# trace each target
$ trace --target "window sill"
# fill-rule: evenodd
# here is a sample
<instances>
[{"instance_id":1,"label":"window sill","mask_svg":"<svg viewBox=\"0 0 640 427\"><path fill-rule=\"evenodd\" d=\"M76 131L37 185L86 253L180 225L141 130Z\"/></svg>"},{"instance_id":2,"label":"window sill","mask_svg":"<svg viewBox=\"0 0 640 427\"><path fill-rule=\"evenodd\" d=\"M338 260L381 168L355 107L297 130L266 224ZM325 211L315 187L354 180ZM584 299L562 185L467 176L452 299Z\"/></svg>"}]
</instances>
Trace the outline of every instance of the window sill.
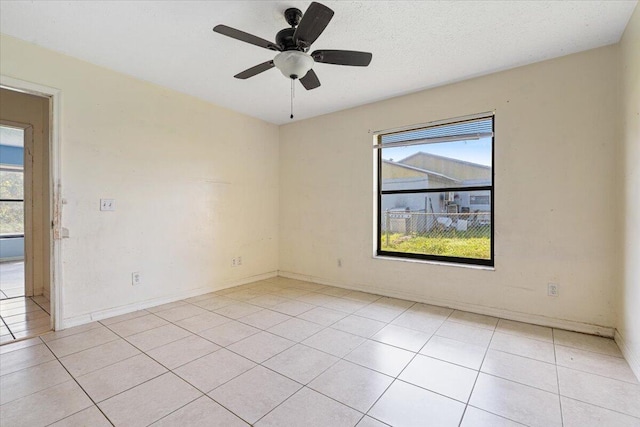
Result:
<instances>
[{"instance_id":1,"label":"window sill","mask_svg":"<svg viewBox=\"0 0 640 427\"><path fill-rule=\"evenodd\" d=\"M417 259L386 256L373 255L372 258L375 259L393 261L435 265L452 267L456 267L479 270L491 271L495 271L495 267L467 264L428 260Z\"/></svg>"}]
</instances>

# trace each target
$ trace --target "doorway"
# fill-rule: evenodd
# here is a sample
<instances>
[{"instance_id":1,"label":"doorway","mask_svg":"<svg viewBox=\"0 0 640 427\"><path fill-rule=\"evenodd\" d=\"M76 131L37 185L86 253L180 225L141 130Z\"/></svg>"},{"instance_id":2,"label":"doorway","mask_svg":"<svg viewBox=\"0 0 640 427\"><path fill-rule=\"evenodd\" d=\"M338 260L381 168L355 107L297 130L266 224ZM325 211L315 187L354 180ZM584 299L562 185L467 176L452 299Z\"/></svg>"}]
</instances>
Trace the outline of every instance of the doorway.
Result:
<instances>
[{"instance_id":1,"label":"doorway","mask_svg":"<svg viewBox=\"0 0 640 427\"><path fill-rule=\"evenodd\" d=\"M49 166L50 140L50 98L0 88L0 320L0 344L39 335L52 329L51 310L50 250L51 246L51 187Z\"/></svg>"}]
</instances>

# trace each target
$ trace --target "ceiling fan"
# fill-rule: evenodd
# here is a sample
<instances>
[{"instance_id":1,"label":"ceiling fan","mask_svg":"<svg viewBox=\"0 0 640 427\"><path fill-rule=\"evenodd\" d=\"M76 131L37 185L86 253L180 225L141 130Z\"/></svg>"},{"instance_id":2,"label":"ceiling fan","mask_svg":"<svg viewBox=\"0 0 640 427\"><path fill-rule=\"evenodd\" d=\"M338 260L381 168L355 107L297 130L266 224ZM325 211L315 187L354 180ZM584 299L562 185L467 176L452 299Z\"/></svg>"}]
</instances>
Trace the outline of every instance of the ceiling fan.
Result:
<instances>
[{"instance_id":1,"label":"ceiling fan","mask_svg":"<svg viewBox=\"0 0 640 427\"><path fill-rule=\"evenodd\" d=\"M294 80L299 79L302 85L308 90L314 89L320 86L320 81L312 68L315 62L338 65L361 66L368 66L372 58L372 54L367 52L340 50L317 50L307 54L310 47L322 33L334 15L334 11L319 3L313 1L304 14L298 8L289 8L285 10L284 15L286 21L292 27L283 29L277 33L275 43L233 28L223 25L217 25L212 29L217 33L267 49L279 52L273 59L254 66L234 76L239 79L247 79L275 67L279 69L285 77L292 79L292 88Z\"/></svg>"}]
</instances>

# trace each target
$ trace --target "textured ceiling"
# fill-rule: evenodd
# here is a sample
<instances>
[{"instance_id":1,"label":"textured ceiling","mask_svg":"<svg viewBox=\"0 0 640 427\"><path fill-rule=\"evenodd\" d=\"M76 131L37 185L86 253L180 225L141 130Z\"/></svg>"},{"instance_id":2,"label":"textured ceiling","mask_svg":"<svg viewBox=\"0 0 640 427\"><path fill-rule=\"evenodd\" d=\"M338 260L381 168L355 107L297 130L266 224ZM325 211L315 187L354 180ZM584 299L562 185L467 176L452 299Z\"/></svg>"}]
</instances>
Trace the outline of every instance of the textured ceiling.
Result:
<instances>
[{"instance_id":1,"label":"textured ceiling","mask_svg":"<svg viewBox=\"0 0 640 427\"><path fill-rule=\"evenodd\" d=\"M314 68L322 83L321 87L307 92L298 83L295 100L296 120L319 115L448 83L618 42L636 5L633 1L323 1L336 12L327 29L313 45L312 49L339 49L371 51L374 59L368 68L316 64ZM0 32L197 97L270 122L280 124L289 122L290 82L274 69L244 81L232 78L236 73L272 58L275 53L213 33L211 27L222 23L273 41L277 31L287 26L281 13L288 7L297 7L304 11L311 2L285 1L4 1L0 2Z\"/></svg>"}]
</instances>

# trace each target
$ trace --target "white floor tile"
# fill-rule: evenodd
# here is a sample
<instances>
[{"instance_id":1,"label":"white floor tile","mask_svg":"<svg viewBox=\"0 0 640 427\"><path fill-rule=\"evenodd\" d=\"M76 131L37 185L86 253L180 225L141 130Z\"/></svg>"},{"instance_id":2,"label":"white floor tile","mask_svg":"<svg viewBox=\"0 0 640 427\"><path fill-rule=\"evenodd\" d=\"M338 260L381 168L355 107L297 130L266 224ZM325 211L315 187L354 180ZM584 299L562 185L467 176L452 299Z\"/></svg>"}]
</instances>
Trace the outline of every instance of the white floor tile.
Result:
<instances>
[{"instance_id":1,"label":"white floor tile","mask_svg":"<svg viewBox=\"0 0 640 427\"><path fill-rule=\"evenodd\" d=\"M292 396L279 406L256 423L256 427L271 427L294 426L317 427L353 427L361 418L362 414L323 395L305 387Z\"/></svg>"},{"instance_id":2,"label":"white floor tile","mask_svg":"<svg viewBox=\"0 0 640 427\"><path fill-rule=\"evenodd\" d=\"M419 351L429 339L432 335L419 331L392 325L388 325L370 339L415 352Z\"/></svg>"},{"instance_id":3,"label":"white floor tile","mask_svg":"<svg viewBox=\"0 0 640 427\"><path fill-rule=\"evenodd\" d=\"M565 397L561 398L564 427L601 427L605 426L626 427L640 427L640 419L592 405Z\"/></svg>"},{"instance_id":4,"label":"white floor tile","mask_svg":"<svg viewBox=\"0 0 640 427\"><path fill-rule=\"evenodd\" d=\"M230 319L212 312L205 312L205 313L174 322L176 325L185 329L191 332L196 333L230 322Z\"/></svg>"},{"instance_id":5,"label":"white floor tile","mask_svg":"<svg viewBox=\"0 0 640 427\"><path fill-rule=\"evenodd\" d=\"M260 332L245 339L227 347L228 349L249 359L257 363L261 363L274 356L282 352L295 344L294 342L267 332Z\"/></svg>"},{"instance_id":6,"label":"white floor tile","mask_svg":"<svg viewBox=\"0 0 640 427\"><path fill-rule=\"evenodd\" d=\"M303 344L317 349L338 357L344 357L366 340L364 338L345 332L329 328L327 328L310 337L302 342Z\"/></svg>"},{"instance_id":7,"label":"white floor tile","mask_svg":"<svg viewBox=\"0 0 640 427\"><path fill-rule=\"evenodd\" d=\"M221 296L213 296L213 297L201 300L193 303L193 305L203 308L207 310L213 311L229 305L237 304L237 301L232 299Z\"/></svg>"},{"instance_id":8,"label":"white floor tile","mask_svg":"<svg viewBox=\"0 0 640 427\"><path fill-rule=\"evenodd\" d=\"M109 329L110 329L122 337L127 337L141 332L169 324L167 321L153 314L148 314L143 316L109 325Z\"/></svg>"},{"instance_id":9,"label":"white floor tile","mask_svg":"<svg viewBox=\"0 0 640 427\"><path fill-rule=\"evenodd\" d=\"M618 357L623 357L622 354L616 344L612 339L557 329L553 330L555 344L603 354Z\"/></svg>"},{"instance_id":10,"label":"white floor tile","mask_svg":"<svg viewBox=\"0 0 640 427\"><path fill-rule=\"evenodd\" d=\"M166 369L145 354L140 354L82 376L77 377L77 381L95 402L100 402L122 392L167 372Z\"/></svg>"},{"instance_id":11,"label":"white floor tile","mask_svg":"<svg viewBox=\"0 0 640 427\"><path fill-rule=\"evenodd\" d=\"M240 302L235 303L237 304L228 305L213 311L216 313L232 319L237 319L257 312L263 310L263 308L253 305Z\"/></svg>"},{"instance_id":12,"label":"white floor tile","mask_svg":"<svg viewBox=\"0 0 640 427\"><path fill-rule=\"evenodd\" d=\"M491 340L490 349L497 350L545 362L555 364L555 359L554 346L550 343L514 335L505 334L496 332Z\"/></svg>"},{"instance_id":13,"label":"white floor tile","mask_svg":"<svg viewBox=\"0 0 640 427\"><path fill-rule=\"evenodd\" d=\"M425 356L421 355L417 355L402 372L398 379L443 395L462 402L467 403L478 374L477 371Z\"/></svg>"},{"instance_id":14,"label":"white floor tile","mask_svg":"<svg viewBox=\"0 0 640 427\"><path fill-rule=\"evenodd\" d=\"M308 387L317 391L361 412L366 413L389 386L392 382L393 378L349 362L343 360L338 362L308 384Z\"/></svg>"},{"instance_id":15,"label":"white floor tile","mask_svg":"<svg viewBox=\"0 0 640 427\"><path fill-rule=\"evenodd\" d=\"M136 355L141 353L140 351L123 339L119 339L85 350L70 355L60 359L60 361L71 374L77 377L99 369Z\"/></svg>"},{"instance_id":16,"label":"white floor tile","mask_svg":"<svg viewBox=\"0 0 640 427\"><path fill-rule=\"evenodd\" d=\"M142 351L147 351L167 344L192 335L191 333L183 329L172 324L168 324L154 329L147 330L137 334L128 336L126 340Z\"/></svg>"},{"instance_id":17,"label":"white floor tile","mask_svg":"<svg viewBox=\"0 0 640 427\"><path fill-rule=\"evenodd\" d=\"M17 371L0 377L0 405L10 402L67 381L73 379L56 359L41 364Z\"/></svg>"},{"instance_id":18,"label":"white floor tile","mask_svg":"<svg viewBox=\"0 0 640 427\"><path fill-rule=\"evenodd\" d=\"M350 353L343 358L357 364L374 370L393 377L397 377L413 358L415 353L375 341L371 340L367 340Z\"/></svg>"},{"instance_id":19,"label":"white floor tile","mask_svg":"<svg viewBox=\"0 0 640 427\"><path fill-rule=\"evenodd\" d=\"M39 344L5 353L0 355L0 375L4 375L26 368L50 361L55 359L55 357L51 351L43 344Z\"/></svg>"},{"instance_id":20,"label":"white floor tile","mask_svg":"<svg viewBox=\"0 0 640 427\"><path fill-rule=\"evenodd\" d=\"M435 333L445 320L445 317L434 316L428 313L417 311L408 310L396 318L392 323L394 325L417 330L429 334Z\"/></svg>"},{"instance_id":21,"label":"white floor tile","mask_svg":"<svg viewBox=\"0 0 640 427\"><path fill-rule=\"evenodd\" d=\"M117 335L105 327L100 327L81 333L50 341L47 344L50 350L59 358L93 347L112 341L119 339Z\"/></svg>"},{"instance_id":22,"label":"white floor tile","mask_svg":"<svg viewBox=\"0 0 640 427\"><path fill-rule=\"evenodd\" d=\"M270 294L264 294L259 296L258 296L247 301L248 303L265 308L271 308L279 304L291 301L290 299L281 296Z\"/></svg>"},{"instance_id":23,"label":"white floor tile","mask_svg":"<svg viewBox=\"0 0 640 427\"><path fill-rule=\"evenodd\" d=\"M263 330L270 328L287 320L291 319L291 317L287 315L274 311L267 309L262 310L244 317L239 318L238 321Z\"/></svg>"},{"instance_id":24,"label":"white floor tile","mask_svg":"<svg viewBox=\"0 0 640 427\"><path fill-rule=\"evenodd\" d=\"M248 427L248 424L243 421L232 413L208 397L203 396L167 416L152 424L153 427L199 427L203 426L212 427Z\"/></svg>"},{"instance_id":25,"label":"white floor tile","mask_svg":"<svg viewBox=\"0 0 640 427\"><path fill-rule=\"evenodd\" d=\"M464 324L468 326L483 328L491 330L495 329L498 322L498 318L493 317L474 313L456 310L449 316L447 320L453 322Z\"/></svg>"},{"instance_id":26,"label":"white floor tile","mask_svg":"<svg viewBox=\"0 0 640 427\"><path fill-rule=\"evenodd\" d=\"M71 380L65 382L0 406L0 426L23 427L44 426L60 420L91 406L92 402L75 382Z\"/></svg>"},{"instance_id":27,"label":"white floor tile","mask_svg":"<svg viewBox=\"0 0 640 427\"><path fill-rule=\"evenodd\" d=\"M201 396L200 392L172 373L167 373L128 390L102 402L97 405L116 426L125 426L129 427L146 426L158 420Z\"/></svg>"},{"instance_id":28,"label":"white floor tile","mask_svg":"<svg viewBox=\"0 0 640 427\"><path fill-rule=\"evenodd\" d=\"M508 334L521 336L527 338L540 340L553 343L553 334L551 328L503 319L500 319L496 328L497 332Z\"/></svg>"},{"instance_id":29,"label":"white floor tile","mask_svg":"<svg viewBox=\"0 0 640 427\"><path fill-rule=\"evenodd\" d=\"M468 406L465 411L464 417L460 427L520 427L524 425L485 411L469 406Z\"/></svg>"},{"instance_id":30,"label":"white floor tile","mask_svg":"<svg viewBox=\"0 0 640 427\"><path fill-rule=\"evenodd\" d=\"M316 306L299 301L290 300L279 304L271 308L273 310L291 316L297 316L306 312L316 307Z\"/></svg>"},{"instance_id":31,"label":"white floor tile","mask_svg":"<svg viewBox=\"0 0 640 427\"><path fill-rule=\"evenodd\" d=\"M12 343L7 344L0 346L0 355L13 351L33 346L37 345L42 344L42 340L38 337L29 339L23 340Z\"/></svg>"},{"instance_id":32,"label":"white floor tile","mask_svg":"<svg viewBox=\"0 0 640 427\"><path fill-rule=\"evenodd\" d=\"M302 384L308 383L338 361L339 359L336 357L315 349L301 344L297 344L263 363L263 365Z\"/></svg>"},{"instance_id":33,"label":"white floor tile","mask_svg":"<svg viewBox=\"0 0 640 427\"><path fill-rule=\"evenodd\" d=\"M112 425L94 404L93 406L78 412L51 425L51 427L111 427Z\"/></svg>"},{"instance_id":34,"label":"white floor tile","mask_svg":"<svg viewBox=\"0 0 640 427\"><path fill-rule=\"evenodd\" d=\"M255 363L243 357L233 353L225 349L220 350L190 362L176 369L174 372L189 383L205 393L209 392L215 388L221 385L254 367Z\"/></svg>"},{"instance_id":35,"label":"white floor tile","mask_svg":"<svg viewBox=\"0 0 640 427\"><path fill-rule=\"evenodd\" d=\"M368 338L374 335L388 324L386 323L354 315L350 315L340 320L330 327L363 337Z\"/></svg>"},{"instance_id":36,"label":"white floor tile","mask_svg":"<svg viewBox=\"0 0 640 427\"><path fill-rule=\"evenodd\" d=\"M252 369L210 392L209 396L250 424L254 423L292 395L303 386L279 374L261 366L258 366Z\"/></svg>"},{"instance_id":37,"label":"white floor tile","mask_svg":"<svg viewBox=\"0 0 640 427\"><path fill-rule=\"evenodd\" d=\"M469 404L476 407L514 421L534 427L562 427L559 396L555 394L500 378L480 373L472 394Z\"/></svg>"},{"instance_id":38,"label":"white floor tile","mask_svg":"<svg viewBox=\"0 0 640 427\"><path fill-rule=\"evenodd\" d=\"M405 308L398 307L383 303L382 299L363 307L356 311L355 312L356 315L387 323L392 321L405 311Z\"/></svg>"},{"instance_id":39,"label":"white floor tile","mask_svg":"<svg viewBox=\"0 0 640 427\"><path fill-rule=\"evenodd\" d=\"M486 347L467 343L447 338L434 335L420 351L421 354L476 370L479 370L486 352Z\"/></svg>"},{"instance_id":40,"label":"white floor tile","mask_svg":"<svg viewBox=\"0 0 640 427\"><path fill-rule=\"evenodd\" d=\"M462 417L465 405L459 402L410 384L396 380L383 395L368 413L371 417L393 426L424 427L427 419L432 426L445 427L457 427Z\"/></svg>"},{"instance_id":41,"label":"white floor tile","mask_svg":"<svg viewBox=\"0 0 640 427\"><path fill-rule=\"evenodd\" d=\"M225 347L260 332L260 330L254 327L235 321L230 321L219 326L199 332L198 335L221 346Z\"/></svg>"},{"instance_id":42,"label":"white floor tile","mask_svg":"<svg viewBox=\"0 0 640 427\"><path fill-rule=\"evenodd\" d=\"M584 402L640 418L640 385L616 380L601 376L574 370L562 367L558 367L558 373L560 389L560 394Z\"/></svg>"},{"instance_id":43,"label":"white floor tile","mask_svg":"<svg viewBox=\"0 0 640 427\"><path fill-rule=\"evenodd\" d=\"M164 366L169 369L174 369L184 364L220 349L221 347L201 337L194 335L173 342L160 347L155 348L147 352L148 355Z\"/></svg>"},{"instance_id":44,"label":"white floor tile","mask_svg":"<svg viewBox=\"0 0 640 427\"><path fill-rule=\"evenodd\" d=\"M387 427L388 425L383 423L368 416L366 416L362 418L362 419L357 425L357 427Z\"/></svg>"},{"instance_id":45,"label":"white floor tile","mask_svg":"<svg viewBox=\"0 0 640 427\"><path fill-rule=\"evenodd\" d=\"M268 329L269 332L296 342L300 342L322 330L324 327L318 324L298 318L292 318L286 321Z\"/></svg>"},{"instance_id":46,"label":"white floor tile","mask_svg":"<svg viewBox=\"0 0 640 427\"><path fill-rule=\"evenodd\" d=\"M558 394L558 382L555 365L528 358L490 349L487 353L482 366L482 372L540 389Z\"/></svg>"},{"instance_id":47,"label":"white floor tile","mask_svg":"<svg viewBox=\"0 0 640 427\"><path fill-rule=\"evenodd\" d=\"M479 346L487 347L492 339L493 331L489 329L472 326L467 324L445 321L435 333L435 335Z\"/></svg>"},{"instance_id":48,"label":"white floor tile","mask_svg":"<svg viewBox=\"0 0 640 427\"><path fill-rule=\"evenodd\" d=\"M580 350L575 348L567 347L556 345L555 349L557 362L558 366L562 366L623 381L638 384L638 380L625 359L593 352Z\"/></svg>"},{"instance_id":49,"label":"white floor tile","mask_svg":"<svg viewBox=\"0 0 640 427\"><path fill-rule=\"evenodd\" d=\"M106 326L110 325L124 321L130 320L150 314L150 312L143 310L136 311L117 316L104 319L100 320L100 323Z\"/></svg>"},{"instance_id":50,"label":"white floor tile","mask_svg":"<svg viewBox=\"0 0 640 427\"><path fill-rule=\"evenodd\" d=\"M317 307L298 316L298 318L322 325L323 326L329 326L334 323L348 315L347 313L341 312L323 307Z\"/></svg>"}]
</instances>

